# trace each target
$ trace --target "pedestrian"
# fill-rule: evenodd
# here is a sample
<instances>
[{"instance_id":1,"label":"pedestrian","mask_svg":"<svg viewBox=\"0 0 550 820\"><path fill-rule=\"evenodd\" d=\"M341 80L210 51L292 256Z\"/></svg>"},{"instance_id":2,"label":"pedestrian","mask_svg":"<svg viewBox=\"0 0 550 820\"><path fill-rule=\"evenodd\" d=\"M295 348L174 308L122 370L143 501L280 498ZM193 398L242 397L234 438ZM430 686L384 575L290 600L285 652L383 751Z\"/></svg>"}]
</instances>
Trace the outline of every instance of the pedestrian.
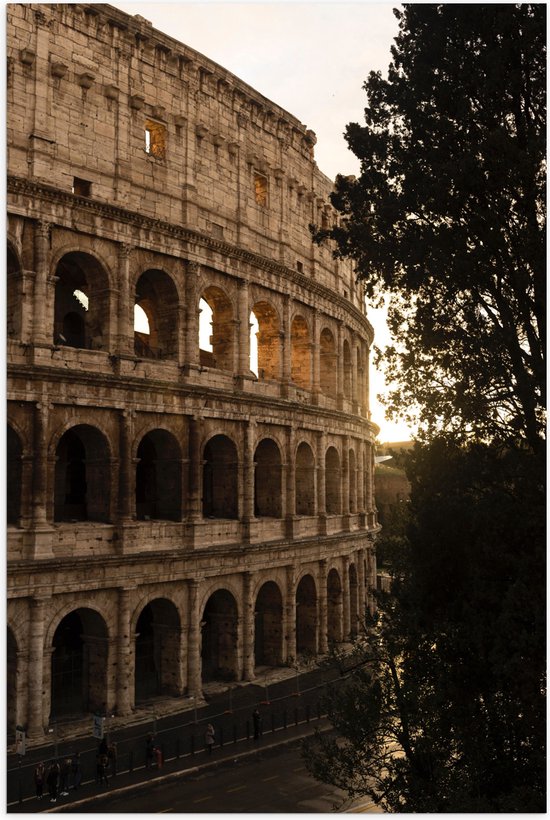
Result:
<instances>
[{"instance_id":1,"label":"pedestrian","mask_svg":"<svg viewBox=\"0 0 550 820\"><path fill-rule=\"evenodd\" d=\"M37 799L42 799L43 795L43 791L45 776L45 766L43 762L39 762L35 769L34 774L34 779L36 791L36 795Z\"/></svg>"},{"instance_id":2,"label":"pedestrian","mask_svg":"<svg viewBox=\"0 0 550 820\"><path fill-rule=\"evenodd\" d=\"M50 799L51 803L57 803L57 793L59 774L59 767L58 762L54 760L50 765L48 771L46 782L47 782Z\"/></svg>"},{"instance_id":3,"label":"pedestrian","mask_svg":"<svg viewBox=\"0 0 550 820\"><path fill-rule=\"evenodd\" d=\"M68 796L68 784L69 776L70 772L71 762L69 758L62 758L59 769L59 792L60 796Z\"/></svg>"},{"instance_id":4,"label":"pedestrian","mask_svg":"<svg viewBox=\"0 0 550 820\"><path fill-rule=\"evenodd\" d=\"M145 761L146 768L152 768L154 760L155 755L154 746L154 738L153 734L149 733L146 739L146 763Z\"/></svg>"},{"instance_id":5,"label":"pedestrian","mask_svg":"<svg viewBox=\"0 0 550 820\"><path fill-rule=\"evenodd\" d=\"M108 748L109 767L111 770L113 775L116 775L117 769L117 746L116 742L112 742Z\"/></svg>"},{"instance_id":6,"label":"pedestrian","mask_svg":"<svg viewBox=\"0 0 550 820\"><path fill-rule=\"evenodd\" d=\"M215 740L215 731L213 726L210 722L206 727L205 738L205 742L208 753L210 755L212 754L212 750Z\"/></svg>"},{"instance_id":7,"label":"pedestrian","mask_svg":"<svg viewBox=\"0 0 550 820\"><path fill-rule=\"evenodd\" d=\"M106 786L109 786L108 775L108 771L109 759L107 754L103 753L99 753L97 759L97 781L101 786L104 781Z\"/></svg>"},{"instance_id":8,"label":"pedestrian","mask_svg":"<svg viewBox=\"0 0 550 820\"><path fill-rule=\"evenodd\" d=\"M78 789L81 783L82 777L80 762L80 756L79 752L75 752L72 757L71 762L71 787L74 789Z\"/></svg>"},{"instance_id":9,"label":"pedestrian","mask_svg":"<svg viewBox=\"0 0 550 820\"><path fill-rule=\"evenodd\" d=\"M257 707L254 711L252 716L253 718L254 740L258 740L262 735L262 718L260 713Z\"/></svg>"}]
</instances>

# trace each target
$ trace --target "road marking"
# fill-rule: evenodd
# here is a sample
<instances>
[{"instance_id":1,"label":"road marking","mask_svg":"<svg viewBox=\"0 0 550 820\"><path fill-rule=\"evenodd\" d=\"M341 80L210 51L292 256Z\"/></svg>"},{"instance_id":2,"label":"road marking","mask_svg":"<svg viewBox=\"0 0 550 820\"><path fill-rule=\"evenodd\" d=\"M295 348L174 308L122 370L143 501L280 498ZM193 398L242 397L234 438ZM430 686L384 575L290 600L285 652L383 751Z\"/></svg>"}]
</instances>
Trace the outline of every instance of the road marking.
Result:
<instances>
[{"instance_id":1,"label":"road marking","mask_svg":"<svg viewBox=\"0 0 550 820\"><path fill-rule=\"evenodd\" d=\"M246 785L243 785L228 789L225 791L228 793L236 792L242 790L246 788Z\"/></svg>"},{"instance_id":2,"label":"road marking","mask_svg":"<svg viewBox=\"0 0 550 820\"><path fill-rule=\"evenodd\" d=\"M207 800L212 799L212 796L210 795L204 797L196 799L192 802L196 803L203 802Z\"/></svg>"},{"instance_id":3,"label":"road marking","mask_svg":"<svg viewBox=\"0 0 550 820\"><path fill-rule=\"evenodd\" d=\"M171 808L165 808L167 809L160 810L156 813L166 813L174 810Z\"/></svg>"},{"instance_id":4,"label":"road marking","mask_svg":"<svg viewBox=\"0 0 550 820\"><path fill-rule=\"evenodd\" d=\"M296 773L304 771L306 771L306 767L304 766L305 767L295 768L293 771Z\"/></svg>"},{"instance_id":5,"label":"road marking","mask_svg":"<svg viewBox=\"0 0 550 820\"><path fill-rule=\"evenodd\" d=\"M262 778L263 783L264 782L267 782L278 778L279 776L280 775L277 775L266 778Z\"/></svg>"}]
</instances>

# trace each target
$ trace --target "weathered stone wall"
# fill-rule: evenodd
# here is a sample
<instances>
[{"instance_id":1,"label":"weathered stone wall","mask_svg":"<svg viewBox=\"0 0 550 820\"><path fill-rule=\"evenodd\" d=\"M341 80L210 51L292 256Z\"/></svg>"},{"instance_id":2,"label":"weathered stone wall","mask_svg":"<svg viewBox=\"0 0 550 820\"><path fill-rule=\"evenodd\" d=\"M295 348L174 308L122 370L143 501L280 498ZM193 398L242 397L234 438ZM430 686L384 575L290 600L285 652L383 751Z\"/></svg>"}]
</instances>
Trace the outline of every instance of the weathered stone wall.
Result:
<instances>
[{"instance_id":1,"label":"weathered stone wall","mask_svg":"<svg viewBox=\"0 0 550 820\"><path fill-rule=\"evenodd\" d=\"M292 663L301 652L321 652L357 630L377 574L373 542L377 527L372 487L374 427L368 407L368 358L373 335L349 266L332 260L329 247L313 247L307 224L334 218L327 200L331 185L314 164L312 133L290 115L205 57L108 5L8 5L8 590L8 681L11 723L26 724L30 737L39 738L54 713L104 708L128 715L145 696L199 695L204 681L217 676L251 680L258 665ZM258 373L252 372L250 318L257 320ZM210 351L201 331L206 306L212 311ZM144 311L150 330L135 329L135 306Z\"/></svg>"}]
</instances>

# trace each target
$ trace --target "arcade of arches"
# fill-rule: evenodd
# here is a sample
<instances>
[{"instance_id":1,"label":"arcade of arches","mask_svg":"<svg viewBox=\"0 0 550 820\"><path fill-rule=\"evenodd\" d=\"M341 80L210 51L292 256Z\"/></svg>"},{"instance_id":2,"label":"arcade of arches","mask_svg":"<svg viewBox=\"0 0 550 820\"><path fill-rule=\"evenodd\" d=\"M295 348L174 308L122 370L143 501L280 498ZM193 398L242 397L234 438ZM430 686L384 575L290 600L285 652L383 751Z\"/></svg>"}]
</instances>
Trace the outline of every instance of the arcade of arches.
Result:
<instances>
[{"instance_id":1,"label":"arcade of arches","mask_svg":"<svg viewBox=\"0 0 550 820\"><path fill-rule=\"evenodd\" d=\"M121 589L88 597L71 608L62 598L34 598L25 613L21 604L8 612L7 650L8 728L12 732L16 722L26 724L30 738L39 738L50 721L109 710L123 715L158 697L200 696L204 682L250 680L267 667L289 665L303 655L317 655L352 637L361 629L362 613L373 604L369 591L373 570L373 552L359 548L330 566L326 560L314 562L298 573L292 566L255 573L245 571L217 581L184 579L158 586L144 598L140 590Z\"/></svg>"}]
</instances>

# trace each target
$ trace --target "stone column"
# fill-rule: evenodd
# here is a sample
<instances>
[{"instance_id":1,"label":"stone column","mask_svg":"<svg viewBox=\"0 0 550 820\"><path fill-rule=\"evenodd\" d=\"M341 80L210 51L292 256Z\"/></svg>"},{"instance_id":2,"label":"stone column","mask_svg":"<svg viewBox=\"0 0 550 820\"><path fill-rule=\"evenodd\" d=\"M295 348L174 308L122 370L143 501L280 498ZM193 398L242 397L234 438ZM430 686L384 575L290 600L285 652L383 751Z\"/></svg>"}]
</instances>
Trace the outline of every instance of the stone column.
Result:
<instances>
[{"instance_id":1,"label":"stone column","mask_svg":"<svg viewBox=\"0 0 550 820\"><path fill-rule=\"evenodd\" d=\"M356 563L357 565L358 587L358 608L360 623L363 624L365 620L366 604L366 592L365 569L365 563L364 550L360 549L357 553Z\"/></svg>"},{"instance_id":2,"label":"stone column","mask_svg":"<svg viewBox=\"0 0 550 820\"><path fill-rule=\"evenodd\" d=\"M318 573L319 584L318 597L318 622L319 626L318 643L318 650L320 654L325 654L328 650L327 621L327 560L321 559L318 564L319 568Z\"/></svg>"},{"instance_id":3,"label":"stone column","mask_svg":"<svg viewBox=\"0 0 550 820\"><path fill-rule=\"evenodd\" d=\"M294 522L296 515L296 464L295 431L293 427L289 426L286 430L287 447L286 490L286 536L291 539L294 535Z\"/></svg>"},{"instance_id":4,"label":"stone column","mask_svg":"<svg viewBox=\"0 0 550 820\"><path fill-rule=\"evenodd\" d=\"M343 324L342 320L337 320L337 327L336 354L335 358L334 365L336 371L336 389L338 406L341 410L343 408L344 390L344 386L343 382L344 378L343 365L344 361L343 354Z\"/></svg>"},{"instance_id":5,"label":"stone column","mask_svg":"<svg viewBox=\"0 0 550 820\"><path fill-rule=\"evenodd\" d=\"M342 480L341 484L342 492L342 513L349 518L350 508L350 484L349 461L349 438L347 435L342 438Z\"/></svg>"},{"instance_id":6,"label":"stone column","mask_svg":"<svg viewBox=\"0 0 550 820\"><path fill-rule=\"evenodd\" d=\"M360 526L365 527L365 497L364 474L364 441L360 438L358 441L357 454L357 475L356 482L357 504L357 511L360 516Z\"/></svg>"},{"instance_id":7,"label":"stone column","mask_svg":"<svg viewBox=\"0 0 550 820\"><path fill-rule=\"evenodd\" d=\"M296 661L296 586L295 570L294 566L287 566L286 571L286 600L285 604L284 633L286 644L286 662L291 663Z\"/></svg>"},{"instance_id":8,"label":"stone column","mask_svg":"<svg viewBox=\"0 0 550 820\"><path fill-rule=\"evenodd\" d=\"M237 375L244 377L250 376L250 309L249 304L248 281L239 278L238 283L237 303L238 337Z\"/></svg>"},{"instance_id":9,"label":"stone column","mask_svg":"<svg viewBox=\"0 0 550 820\"><path fill-rule=\"evenodd\" d=\"M252 574L247 571L243 573L243 616L242 620L243 636L242 644L243 648L243 658L242 679L246 681L251 681L255 679L254 630L255 623L254 616L254 609L252 597Z\"/></svg>"},{"instance_id":10,"label":"stone column","mask_svg":"<svg viewBox=\"0 0 550 820\"><path fill-rule=\"evenodd\" d=\"M366 457L365 462L365 471L366 469L365 480L366 508L369 515L369 524L370 522L370 516L374 509L373 484L374 457L373 452L373 445L369 442L365 442L365 453Z\"/></svg>"},{"instance_id":11,"label":"stone column","mask_svg":"<svg viewBox=\"0 0 550 820\"><path fill-rule=\"evenodd\" d=\"M123 410L120 416L120 430L119 434L120 448L119 495L119 517L120 523L131 520L135 514L135 495L134 488L135 484L134 465L132 454L133 428L135 412L131 410Z\"/></svg>"},{"instance_id":12,"label":"stone column","mask_svg":"<svg viewBox=\"0 0 550 820\"><path fill-rule=\"evenodd\" d=\"M317 404L320 391L320 367L319 354L318 321L317 312L314 308L312 312L312 344L311 348L312 352L312 403Z\"/></svg>"},{"instance_id":13,"label":"stone column","mask_svg":"<svg viewBox=\"0 0 550 820\"><path fill-rule=\"evenodd\" d=\"M254 490L255 474L254 451L255 423L252 419L245 423L243 449L243 471L242 498L241 529L242 539L244 543L250 543L250 530L251 522L254 517Z\"/></svg>"},{"instance_id":14,"label":"stone column","mask_svg":"<svg viewBox=\"0 0 550 820\"><path fill-rule=\"evenodd\" d=\"M344 556L342 560L342 589L343 611L343 640L348 640L351 632L350 607L350 592L349 569L350 560L348 556Z\"/></svg>"},{"instance_id":15,"label":"stone column","mask_svg":"<svg viewBox=\"0 0 550 820\"><path fill-rule=\"evenodd\" d=\"M186 287L185 294L186 302L185 349L184 356L187 367L196 367L199 365L199 305L198 282L200 270L200 265L195 262L187 262L185 283Z\"/></svg>"},{"instance_id":16,"label":"stone column","mask_svg":"<svg viewBox=\"0 0 550 820\"><path fill-rule=\"evenodd\" d=\"M47 717L43 713L44 694L43 689L44 643L45 621L45 607L46 599L38 598L31 598L30 603L29 636L28 690L28 710L27 731L28 739L37 740L44 738L44 727Z\"/></svg>"},{"instance_id":17,"label":"stone column","mask_svg":"<svg viewBox=\"0 0 550 820\"><path fill-rule=\"evenodd\" d=\"M50 258L50 238L51 224L45 221L38 221L35 226L34 243L34 265L35 269L34 290L34 297L33 340L35 345L46 345L52 343L53 333L53 327L49 326L46 315Z\"/></svg>"},{"instance_id":18,"label":"stone column","mask_svg":"<svg viewBox=\"0 0 550 820\"><path fill-rule=\"evenodd\" d=\"M200 698L202 694L201 665L201 614L199 610L199 604L198 593L199 583L195 579L189 582L189 610L188 633L188 696L196 698Z\"/></svg>"},{"instance_id":19,"label":"stone column","mask_svg":"<svg viewBox=\"0 0 550 820\"><path fill-rule=\"evenodd\" d=\"M49 409L47 403L43 402L35 405L34 422L34 453L35 465L33 477L33 523L35 528L45 526L47 522L46 504L47 500L47 471L48 459L47 436Z\"/></svg>"},{"instance_id":20,"label":"stone column","mask_svg":"<svg viewBox=\"0 0 550 820\"><path fill-rule=\"evenodd\" d=\"M118 276L119 288L118 311L118 348L117 353L125 355L133 355L134 351L134 299L130 299L130 255L133 248L128 244L120 243L118 253Z\"/></svg>"},{"instance_id":21,"label":"stone column","mask_svg":"<svg viewBox=\"0 0 550 820\"><path fill-rule=\"evenodd\" d=\"M190 521L196 521L202 517L202 490L201 481L202 477L201 462L201 441L203 433L203 420L196 416L190 418L189 423L189 498L188 517Z\"/></svg>"},{"instance_id":22,"label":"stone column","mask_svg":"<svg viewBox=\"0 0 550 820\"><path fill-rule=\"evenodd\" d=\"M126 588L118 588L118 629L116 649L117 663L116 686L116 709L117 715L122 716L131 714L134 704L135 656L135 635L131 633L130 614L130 596L132 589Z\"/></svg>"},{"instance_id":23,"label":"stone column","mask_svg":"<svg viewBox=\"0 0 550 820\"><path fill-rule=\"evenodd\" d=\"M370 418L370 402L369 398L370 370L370 350L368 345L364 354L363 377L363 389L362 402L364 410L363 414L365 417Z\"/></svg>"},{"instance_id":24,"label":"stone column","mask_svg":"<svg viewBox=\"0 0 550 820\"><path fill-rule=\"evenodd\" d=\"M322 535L327 533L326 494L326 469L325 465L326 437L323 431L318 433L317 446L317 514L319 525L318 533Z\"/></svg>"},{"instance_id":25,"label":"stone column","mask_svg":"<svg viewBox=\"0 0 550 820\"><path fill-rule=\"evenodd\" d=\"M291 325L291 300L289 296L283 296L283 331L282 338L283 342L282 357L282 390L281 392L284 397L288 396L288 388L291 381L291 364L292 348Z\"/></svg>"}]
</instances>

